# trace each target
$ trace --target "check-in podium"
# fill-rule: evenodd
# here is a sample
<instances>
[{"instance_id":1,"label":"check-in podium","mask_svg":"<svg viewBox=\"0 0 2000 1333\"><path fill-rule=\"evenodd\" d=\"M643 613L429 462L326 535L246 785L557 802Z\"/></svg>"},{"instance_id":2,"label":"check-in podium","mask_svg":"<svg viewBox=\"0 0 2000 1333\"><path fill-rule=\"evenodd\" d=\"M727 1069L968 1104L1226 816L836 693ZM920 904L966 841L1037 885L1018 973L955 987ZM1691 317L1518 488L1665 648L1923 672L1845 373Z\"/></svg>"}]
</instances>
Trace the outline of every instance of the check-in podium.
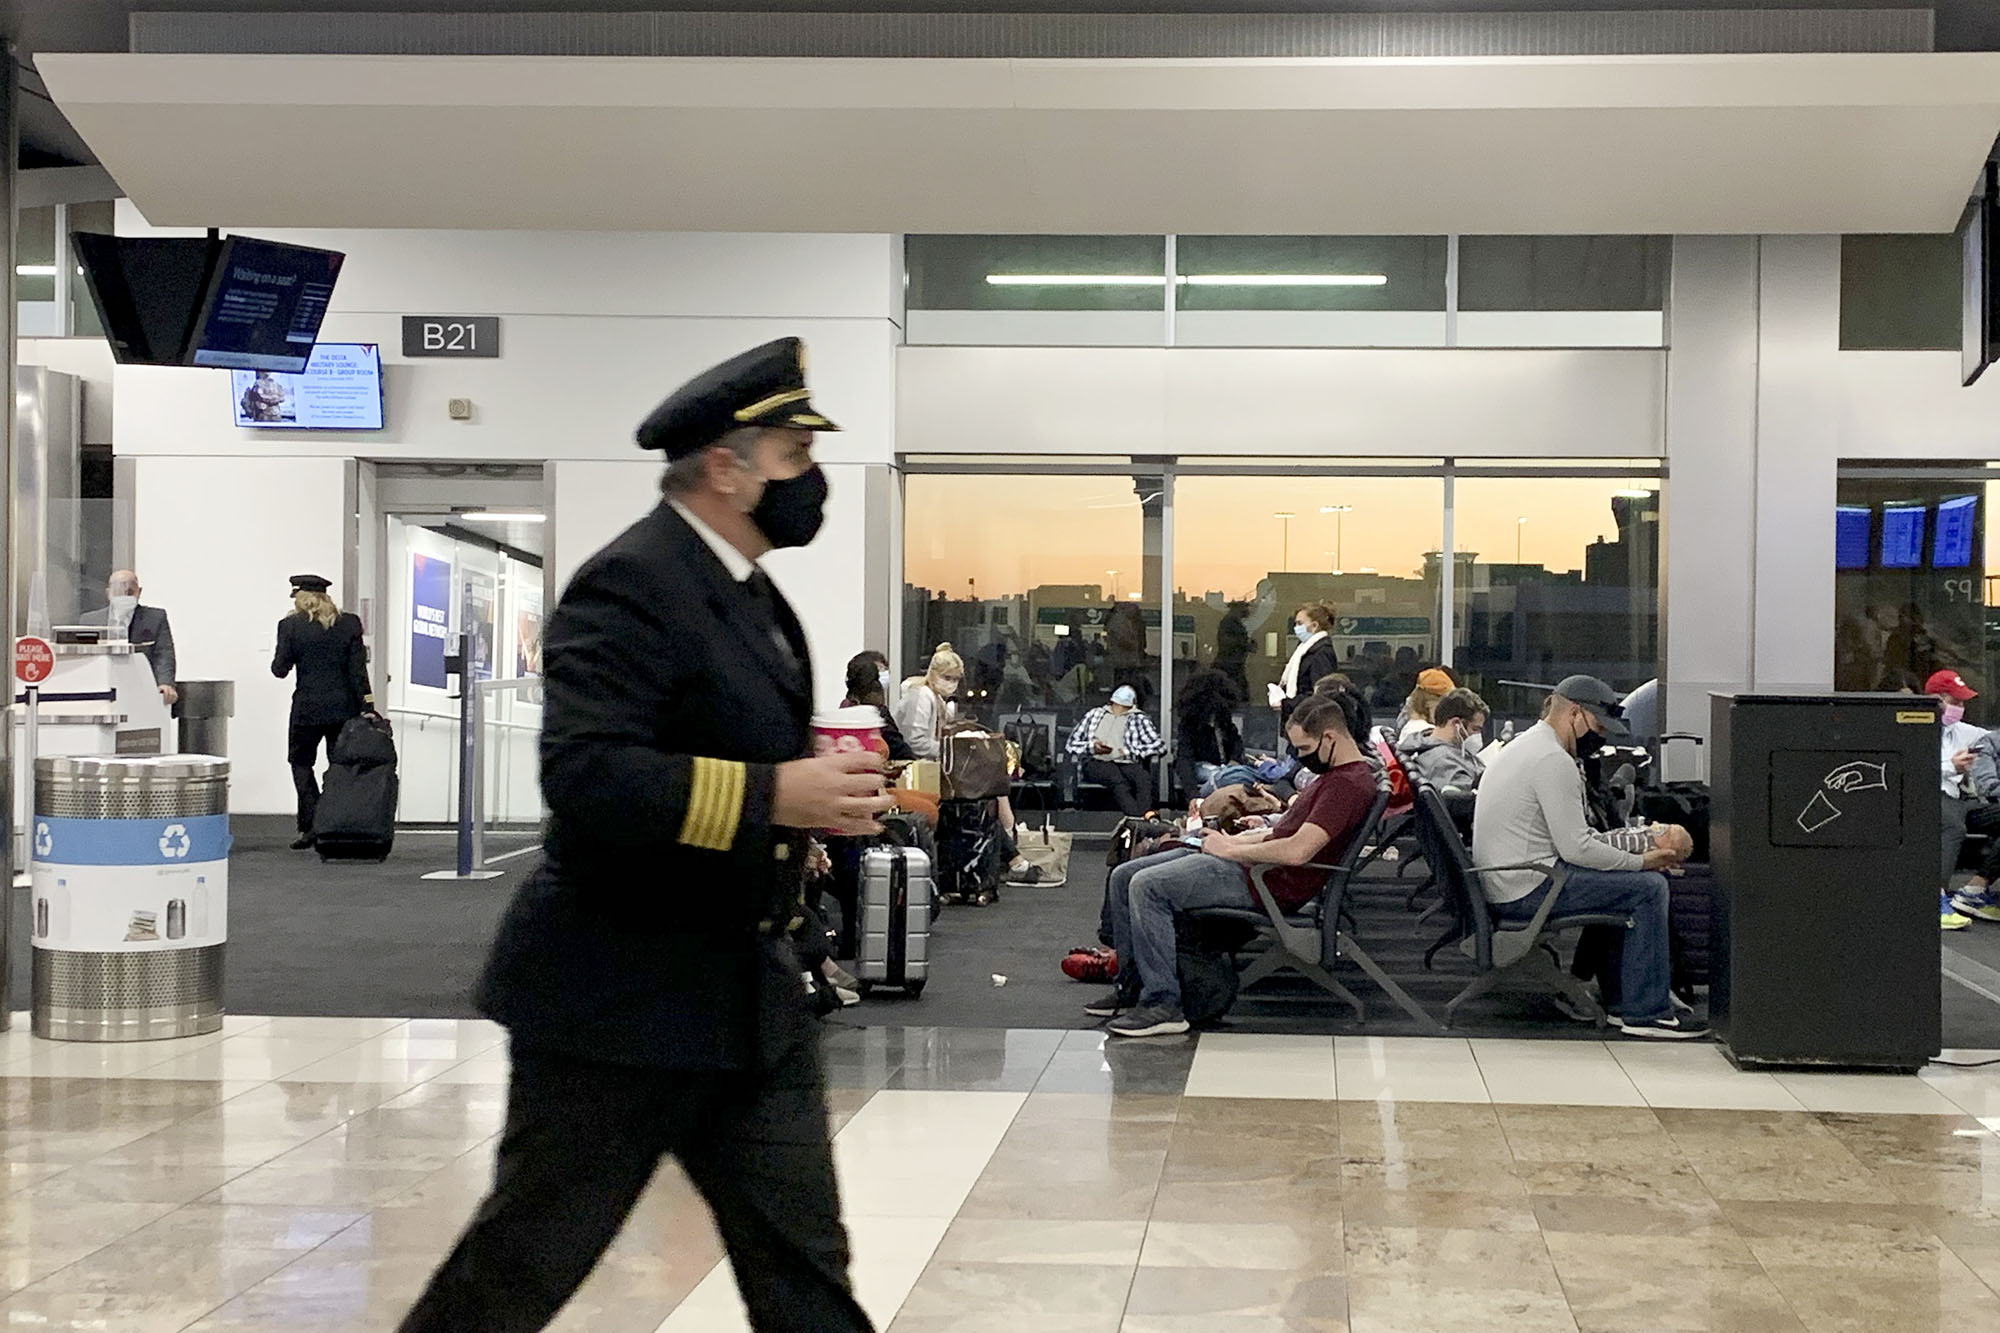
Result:
<instances>
[{"instance_id":1,"label":"check-in podium","mask_svg":"<svg viewBox=\"0 0 2000 1333\"><path fill-rule=\"evenodd\" d=\"M175 753L177 739L171 713L161 697L147 657L129 642L65 643L56 642L53 674L40 685L34 757L29 755L18 723L12 750L15 866L28 865L26 834L34 781L28 766L37 757L91 755L139 757ZM26 694L16 682L13 697L24 718Z\"/></svg>"},{"instance_id":2,"label":"check-in podium","mask_svg":"<svg viewBox=\"0 0 2000 1333\"><path fill-rule=\"evenodd\" d=\"M1716 875L1710 1016L1727 1056L1740 1067L1813 1066L1915 1071L1939 1052L1941 1039L1941 965L1935 910L1940 868L1940 727L1937 706L1928 698L1878 694L1778 695L1712 695L1712 849Z\"/></svg>"}]
</instances>

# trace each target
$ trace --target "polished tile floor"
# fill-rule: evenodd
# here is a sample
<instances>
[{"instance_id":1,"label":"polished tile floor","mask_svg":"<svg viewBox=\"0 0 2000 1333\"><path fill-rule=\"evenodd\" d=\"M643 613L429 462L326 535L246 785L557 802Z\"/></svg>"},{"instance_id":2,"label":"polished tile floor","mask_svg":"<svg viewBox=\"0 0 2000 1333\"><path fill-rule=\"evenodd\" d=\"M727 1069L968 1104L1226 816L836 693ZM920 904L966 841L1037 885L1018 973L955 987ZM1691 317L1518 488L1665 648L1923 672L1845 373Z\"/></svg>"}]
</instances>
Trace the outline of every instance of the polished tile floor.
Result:
<instances>
[{"instance_id":1,"label":"polished tile floor","mask_svg":"<svg viewBox=\"0 0 2000 1333\"><path fill-rule=\"evenodd\" d=\"M829 1030L826 1051L837 1152L862 1301L891 1333L1324 1333L1328 1330L2000 1329L2000 1066L1899 1077L1738 1073L1710 1046L1230 1035L1107 1047L1098 1033L873 1028ZM482 1022L232 1018L222 1034L187 1042L104 1047L37 1043L17 1024L0 1038L0 1330L372 1330L391 1329L483 1191L504 1109L504 1034ZM599 1333L732 1333L746 1324L700 1201L670 1165L557 1327Z\"/></svg>"}]
</instances>

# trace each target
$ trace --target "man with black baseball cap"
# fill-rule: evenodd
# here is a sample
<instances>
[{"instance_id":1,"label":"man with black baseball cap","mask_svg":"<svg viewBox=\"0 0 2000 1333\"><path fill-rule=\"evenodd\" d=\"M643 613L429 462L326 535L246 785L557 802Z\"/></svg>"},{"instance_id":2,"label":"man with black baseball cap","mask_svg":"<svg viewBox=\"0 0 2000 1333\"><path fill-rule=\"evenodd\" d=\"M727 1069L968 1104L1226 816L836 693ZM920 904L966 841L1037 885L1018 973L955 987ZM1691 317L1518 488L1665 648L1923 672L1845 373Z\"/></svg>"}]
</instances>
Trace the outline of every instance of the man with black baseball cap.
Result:
<instances>
[{"instance_id":1,"label":"man with black baseball cap","mask_svg":"<svg viewBox=\"0 0 2000 1333\"><path fill-rule=\"evenodd\" d=\"M808 400L801 343L789 337L753 349L695 377L646 417L636 441L666 456L662 504L581 567L546 624L540 785L549 809L542 864L527 877L502 924L477 995L481 1010L510 1031L508 1114L490 1194L402 1327L405 1333L524 1333L545 1327L594 1267L667 1155L675 1157L713 1212L753 1328L762 1333L864 1333L871 1328L850 1287L812 1011L787 933L798 916L808 828L866 837L887 808L880 758L868 751L810 758L811 668L801 623L757 562L772 549L807 545L820 528L827 482L811 455L814 432L836 429Z\"/></svg>"},{"instance_id":2,"label":"man with black baseball cap","mask_svg":"<svg viewBox=\"0 0 2000 1333\"><path fill-rule=\"evenodd\" d=\"M1686 858L1693 846L1686 831L1673 826L1600 832L1589 827L1578 759L1627 734L1616 692L1598 678L1576 674L1556 685L1540 722L1503 749L1488 767L1474 811L1473 859L1480 866L1564 865L1565 875L1556 909L1565 914L1600 912L1630 915L1619 967L1620 1002L1612 1019L1627 1036L1674 1039L1702 1035L1698 1028L1676 1016L1669 989L1668 888L1662 871ZM1552 891L1553 879L1538 869L1486 871L1479 880L1496 916L1511 923L1533 921Z\"/></svg>"}]
</instances>

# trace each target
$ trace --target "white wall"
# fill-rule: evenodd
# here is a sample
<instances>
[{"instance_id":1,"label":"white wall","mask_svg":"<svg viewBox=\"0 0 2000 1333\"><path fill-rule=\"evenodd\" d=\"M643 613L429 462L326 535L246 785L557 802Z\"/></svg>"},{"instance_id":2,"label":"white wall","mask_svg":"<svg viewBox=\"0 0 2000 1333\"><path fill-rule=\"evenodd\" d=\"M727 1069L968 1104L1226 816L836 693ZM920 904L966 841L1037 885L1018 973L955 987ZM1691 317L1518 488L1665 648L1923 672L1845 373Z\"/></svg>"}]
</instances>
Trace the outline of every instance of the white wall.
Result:
<instances>
[{"instance_id":1,"label":"white wall","mask_svg":"<svg viewBox=\"0 0 2000 1333\"><path fill-rule=\"evenodd\" d=\"M264 235L343 250L348 256L322 336L331 341L373 341L383 346L387 429L363 434L242 431L233 426L227 375L221 372L119 366L114 374L118 453L149 463L145 477L169 476L192 459L236 503L303 531L336 534L318 566L339 574L343 497L337 459L541 461L555 496L547 537L553 587L560 588L586 556L656 503L660 461L632 444L633 428L660 399L697 371L758 343L790 334L804 338L816 404L845 429L819 442L835 486L827 530L808 555L774 561L774 576L792 593L813 638L821 686L838 687L838 668L858 646L864 615L863 536L871 519L841 465L893 459L898 238L879 236L259 231ZM236 571L204 572L203 561L245 560L254 543L226 553L207 541L174 554L185 528L216 523L228 508L164 508L142 484L135 560L177 624L216 624L239 612L223 596ZM404 314L499 315L503 355L492 361L403 360L399 321ZM253 769L238 798L241 809L289 809L291 787L277 746L274 770ZM337 477L331 486L262 491L274 460L321 460ZM475 402L471 423L449 422L444 404L455 396ZM127 203L118 224L127 235L150 230ZM244 660L222 673L243 680L266 664ZM161 568L187 574L170 586Z\"/></svg>"},{"instance_id":2,"label":"white wall","mask_svg":"<svg viewBox=\"0 0 2000 1333\"><path fill-rule=\"evenodd\" d=\"M904 453L1318 456L1655 458L1661 455L1665 353L1658 350L1535 350L905 347L898 355L897 446Z\"/></svg>"},{"instance_id":3,"label":"white wall","mask_svg":"<svg viewBox=\"0 0 2000 1333\"><path fill-rule=\"evenodd\" d=\"M276 622L290 611L288 577L294 573L339 570L346 535L338 508L344 463L337 459L148 458L137 460L135 537L149 596L170 612L182 679L227 679L236 681L236 714L230 725L233 809L247 813L291 812L294 798L285 752L292 681L272 678Z\"/></svg>"}]
</instances>

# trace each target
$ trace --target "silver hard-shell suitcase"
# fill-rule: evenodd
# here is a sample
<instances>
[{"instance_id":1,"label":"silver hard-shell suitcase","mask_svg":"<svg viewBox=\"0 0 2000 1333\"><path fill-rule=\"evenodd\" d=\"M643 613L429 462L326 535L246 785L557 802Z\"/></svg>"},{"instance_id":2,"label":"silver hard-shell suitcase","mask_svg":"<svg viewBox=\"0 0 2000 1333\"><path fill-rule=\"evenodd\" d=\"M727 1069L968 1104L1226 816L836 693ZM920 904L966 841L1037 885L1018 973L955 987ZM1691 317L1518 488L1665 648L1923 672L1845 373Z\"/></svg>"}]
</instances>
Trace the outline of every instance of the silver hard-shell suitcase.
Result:
<instances>
[{"instance_id":1,"label":"silver hard-shell suitcase","mask_svg":"<svg viewBox=\"0 0 2000 1333\"><path fill-rule=\"evenodd\" d=\"M864 986L895 986L914 998L921 993L928 976L928 939L934 888L930 858L920 849L891 846L868 847L862 858L859 903L858 952L854 972Z\"/></svg>"}]
</instances>

